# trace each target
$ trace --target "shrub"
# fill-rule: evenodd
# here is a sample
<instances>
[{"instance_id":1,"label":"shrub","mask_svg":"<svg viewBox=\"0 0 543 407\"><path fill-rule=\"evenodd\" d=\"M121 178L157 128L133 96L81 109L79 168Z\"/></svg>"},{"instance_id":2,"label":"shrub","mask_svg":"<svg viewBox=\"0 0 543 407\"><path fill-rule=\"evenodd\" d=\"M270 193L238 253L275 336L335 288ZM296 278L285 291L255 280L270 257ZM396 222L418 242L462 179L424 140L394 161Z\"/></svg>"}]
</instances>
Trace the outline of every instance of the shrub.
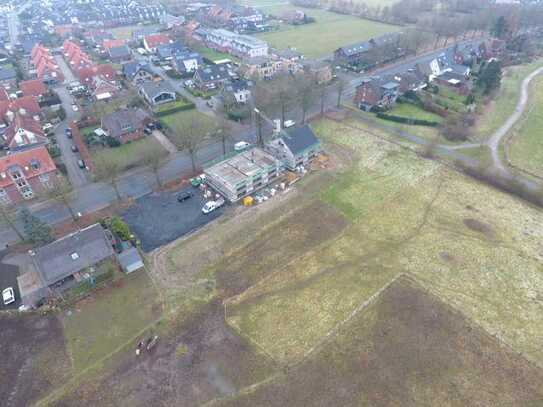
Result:
<instances>
[{"instance_id":1,"label":"shrub","mask_svg":"<svg viewBox=\"0 0 543 407\"><path fill-rule=\"evenodd\" d=\"M420 119L416 119L398 116L393 115L380 112L377 113L377 117L382 119L405 124L425 126L432 127L437 127L440 123L433 121L426 120Z\"/></svg>"},{"instance_id":2,"label":"shrub","mask_svg":"<svg viewBox=\"0 0 543 407\"><path fill-rule=\"evenodd\" d=\"M53 158L59 157L61 155L61 151L57 144L53 145L49 145L47 148L50 155Z\"/></svg>"},{"instance_id":3,"label":"shrub","mask_svg":"<svg viewBox=\"0 0 543 407\"><path fill-rule=\"evenodd\" d=\"M131 232L129 227L127 223L126 223L120 218L116 216L111 219L110 227L112 232L119 237L122 241L127 241L131 239Z\"/></svg>"},{"instance_id":4,"label":"shrub","mask_svg":"<svg viewBox=\"0 0 543 407\"><path fill-rule=\"evenodd\" d=\"M105 141L108 146L112 148L119 147L121 144L118 139L117 139L109 135L105 137Z\"/></svg>"}]
</instances>

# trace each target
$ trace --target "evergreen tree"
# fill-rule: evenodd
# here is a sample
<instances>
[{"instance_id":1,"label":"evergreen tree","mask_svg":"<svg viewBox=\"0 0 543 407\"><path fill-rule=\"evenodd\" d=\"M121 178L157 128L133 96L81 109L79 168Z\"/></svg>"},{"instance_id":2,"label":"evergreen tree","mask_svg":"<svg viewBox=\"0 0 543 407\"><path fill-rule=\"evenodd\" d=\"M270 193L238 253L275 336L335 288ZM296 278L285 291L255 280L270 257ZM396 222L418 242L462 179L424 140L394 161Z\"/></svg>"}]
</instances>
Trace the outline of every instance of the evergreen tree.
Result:
<instances>
[{"instance_id":1,"label":"evergreen tree","mask_svg":"<svg viewBox=\"0 0 543 407\"><path fill-rule=\"evenodd\" d=\"M493 60L487 64L482 67L477 82L477 86L482 90L483 94L487 95L499 88L501 81L502 72L501 71L501 65L497 60Z\"/></svg>"},{"instance_id":2,"label":"evergreen tree","mask_svg":"<svg viewBox=\"0 0 543 407\"><path fill-rule=\"evenodd\" d=\"M36 245L40 246L44 245L53 241L51 234L51 228L44 222L35 216L25 207L20 214L23 225L24 233L26 240Z\"/></svg>"},{"instance_id":3,"label":"evergreen tree","mask_svg":"<svg viewBox=\"0 0 543 407\"><path fill-rule=\"evenodd\" d=\"M496 21L492 29L491 34L496 37L500 39L504 39L506 37L508 30L508 25L506 20L504 16L500 16Z\"/></svg>"}]
</instances>

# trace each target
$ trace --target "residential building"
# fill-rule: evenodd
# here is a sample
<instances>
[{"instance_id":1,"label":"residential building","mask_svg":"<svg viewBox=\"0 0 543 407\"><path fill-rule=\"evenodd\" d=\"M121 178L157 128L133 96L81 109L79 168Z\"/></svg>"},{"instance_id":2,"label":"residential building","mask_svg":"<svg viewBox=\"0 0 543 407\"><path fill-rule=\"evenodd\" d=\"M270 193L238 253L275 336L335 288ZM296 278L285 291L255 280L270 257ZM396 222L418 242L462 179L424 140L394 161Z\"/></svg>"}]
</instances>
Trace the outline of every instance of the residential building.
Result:
<instances>
[{"instance_id":1,"label":"residential building","mask_svg":"<svg viewBox=\"0 0 543 407\"><path fill-rule=\"evenodd\" d=\"M206 177L206 182L231 202L234 202L253 192L266 186L273 182L281 172L281 162L268 153L258 148L252 148L214 165L204 170Z\"/></svg>"},{"instance_id":2,"label":"residential building","mask_svg":"<svg viewBox=\"0 0 543 407\"><path fill-rule=\"evenodd\" d=\"M361 66L366 68L375 66L401 57L405 55L405 51L400 46L400 42L402 33L390 33L369 40L356 43L346 46L338 48L334 53L334 58L337 63L347 64L357 66Z\"/></svg>"},{"instance_id":3,"label":"residential building","mask_svg":"<svg viewBox=\"0 0 543 407\"><path fill-rule=\"evenodd\" d=\"M154 106L174 101L176 100L176 93L174 89L165 81L159 81L157 82L144 82L139 89L139 93L150 106Z\"/></svg>"},{"instance_id":4,"label":"residential building","mask_svg":"<svg viewBox=\"0 0 543 407\"><path fill-rule=\"evenodd\" d=\"M121 39L107 38L102 41L101 45L104 50L107 51L112 48L122 47L122 46L126 45L126 44L125 40Z\"/></svg>"},{"instance_id":5,"label":"residential building","mask_svg":"<svg viewBox=\"0 0 543 407\"><path fill-rule=\"evenodd\" d=\"M149 52L154 53L157 51L157 47L161 45L170 44L171 40L167 35L163 34L154 34L146 36L143 39L143 44L145 49Z\"/></svg>"},{"instance_id":6,"label":"residential building","mask_svg":"<svg viewBox=\"0 0 543 407\"><path fill-rule=\"evenodd\" d=\"M107 81L113 82L116 78L116 71L114 67L110 64L99 64L97 65L93 64L93 65L82 68L79 69L75 72L81 84L90 88L92 85L96 77L100 77Z\"/></svg>"},{"instance_id":7,"label":"residential building","mask_svg":"<svg viewBox=\"0 0 543 407\"><path fill-rule=\"evenodd\" d=\"M238 105L242 105L246 104L250 101L251 97L251 88L254 86L252 81L245 80L239 79L241 80L234 80L226 82L223 87L221 91L221 95L226 103L232 103Z\"/></svg>"},{"instance_id":8,"label":"residential building","mask_svg":"<svg viewBox=\"0 0 543 407\"><path fill-rule=\"evenodd\" d=\"M93 78L92 86L89 88L92 89L94 98L98 101L103 100L107 100L112 98L118 94L119 88L115 81L108 80L101 76L98 76Z\"/></svg>"},{"instance_id":9,"label":"residential building","mask_svg":"<svg viewBox=\"0 0 543 407\"><path fill-rule=\"evenodd\" d=\"M377 107L383 109L390 108L396 101L399 95L399 84L392 79L386 78L375 77L371 78L366 78L357 86L354 101L359 108L365 111L370 111L372 108Z\"/></svg>"},{"instance_id":10,"label":"residential building","mask_svg":"<svg viewBox=\"0 0 543 407\"><path fill-rule=\"evenodd\" d=\"M144 82L153 80L154 74L150 66L146 64L136 61L132 62L124 63L122 66L123 75L135 85L138 85Z\"/></svg>"},{"instance_id":11,"label":"residential building","mask_svg":"<svg viewBox=\"0 0 543 407\"><path fill-rule=\"evenodd\" d=\"M14 68L10 67L0 67L0 86L2 86L7 89L12 89L16 87L17 79L17 73Z\"/></svg>"},{"instance_id":12,"label":"residential building","mask_svg":"<svg viewBox=\"0 0 543 407\"><path fill-rule=\"evenodd\" d=\"M271 140L266 146L266 150L279 160L281 161L284 166L290 170L294 170L300 166L306 166L322 149L321 143L308 125L292 128L283 131L281 137Z\"/></svg>"},{"instance_id":13,"label":"residential building","mask_svg":"<svg viewBox=\"0 0 543 407\"><path fill-rule=\"evenodd\" d=\"M37 98L32 96L24 96L22 97L13 99L13 100L4 101L0 101L0 118L6 118L8 112L16 113L16 112L31 116L34 120L39 121L41 118L41 109L38 102Z\"/></svg>"},{"instance_id":14,"label":"residential building","mask_svg":"<svg viewBox=\"0 0 543 407\"><path fill-rule=\"evenodd\" d=\"M270 79L276 74L277 70L277 64L271 57L265 56L259 56L261 57L256 57L244 59L241 65L240 70L241 74L246 78L265 79Z\"/></svg>"},{"instance_id":15,"label":"residential building","mask_svg":"<svg viewBox=\"0 0 543 407\"><path fill-rule=\"evenodd\" d=\"M217 89L221 87L224 82L231 78L226 67L222 65L211 65L206 67L197 69L194 75L193 79L197 87L204 91L207 90Z\"/></svg>"},{"instance_id":16,"label":"residential building","mask_svg":"<svg viewBox=\"0 0 543 407\"><path fill-rule=\"evenodd\" d=\"M14 204L24 200L31 199L37 194L41 194L53 186L57 170L54 162L51 158L45 146L39 146L35 148L31 148L8 154L0 158L0 204Z\"/></svg>"},{"instance_id":17,"label":"residential building","mask_svg":"<svg viewBox=\"0 0 543 407\"><path fill-rule=\"evenodd\" d=\"M324 84L329 83L332 79L333 75L331 65L323 61L314 60L316 61L312 61L304 63L304 68L306 72L310 74L318 84Z\"/></svg>"},{"instance_id":18,"label":"residential building","mask_svg":"<svg viewBox=\"0 0 543 407\"><path fill-rule=\"evenodd\" d=\"M144 27L137 29L132 32L132 40L135 41L141 41L147 36L153 35L158 33L158 28L155 26L144 26Z\"/></svg>"},{"instance_id":19,"label":"residential building","mask_svg":"<svg viewBox=\"0 0 543 407\"><path fill-rule=\"evenodd\" d=\"M127 45L121 45L121 46L109 48L108 49L107 51L109 60L112 62L118 63L120 62L127 61L131 60L132 56L131 52Z\"/></svg>"},{"instance_id":20,"label":"residential building","mask_svg":"<svg viewBox=\"0 0 543 407\"><path fill-rule=\"evenodd\" d=\"M143 110L138 108L139 109L122 109L106 115L101 118L101 127L106 131L108 135L118 140L122 144L142 138L144 135L144 128L151 120L150 116Z\"/></svg>"},{"instance_id":21,"label":"residential building","mask_svg":"<svg viewBox=\"0 0 543 407\"><path fill-rule=\"evenodd\" d=\"M38 42L32 49L30 56L31 56L31 64L34 68L34 71L31 71L31 74L35 74L37 78L45 83L52 84L64 82L64 76L61 71L50 51Z\"/></svg>"},{"instance_id":22,"label":"residential building","mask_svg":"<svg viewBox=\"0 0 543 407\"><path fill-rule=\"evenodd\" d=\"M8 119L8 125L2 137L3 144L3 148L12 151L14 151L38 145L44 145L48 143L48 140L42 129L41 123L28 115L18 112L14 113L10 111L6 115Z\"/></svg>"},{"instance_id":23,"label":"residential building","mask_svg":"<svg viewBox=\"0 0 543 407\"><path fill-rule=\"evenodd\" d=\"M183 16L176 16L168 13L164 13L160 18L160 23L167 29L173 29L171 28L182 26L185 22L185 17Z\"/></svg>"},{"instance_id":24,"label":"residential building","mask_svg":"<svg viewBox=\"0 0 543 407\"><path fill-rule=\"evenodd\" d=\"M174 69L181 75L191 74L195 72L202 64L203 60L200 54L192 51L189 51L181 54L175 55L173 65Z\"/></svg>"},{"instance_id":25,"label":"residential building","mask_svg":"<svg viewBox=\"0 0 543 407\"><path fill-rule=\"evenodd\" d=\"M47 94L48 90L46 85L39 79L34 79L36 80L31 80L23 81L19 83L19 88L24 96L29 96L34 97L40 100Z\"/></svg>"},{"instance_id":26,"label":"residential building","mask_svg":"<svg viewBox=\"0 0 543 407\"><path fill-rule=\"evenodd\" d=\"M268 44L260 39L250 36L237 34L233 32L221 29L208 30L206 36L206 44L210 47L218 50L222 52L226 52L241 58L249 58L268 55Z\"/></svg>"},{"instance_id":27,"label":"residential building","mask_svg":"<svg viewBox=\"0 0 543 407\"><path fill-rule=\"evenodd\" d=\"M187 52L188 51L184 44L179 41L175 41L170 43L157 46L156 53L159 58L163 60L171 60L177 56Z\"/></svg>"},{"instance_id":28,"label":"residential building","mask_svg":"<svg viewBox=\"0 0 543 407\"><path fill-rule=\"evenodd\" d=\"M91 272L90 268L96 266L101 262L112 257L114 253L112 245L102 226L97 223L67 235L49 244L29 252L30 259L39 277L43 287L50 287L56 290L72 286L71 282L81 281L84 277L83 272Z\"/></svg>"}]
</instances>

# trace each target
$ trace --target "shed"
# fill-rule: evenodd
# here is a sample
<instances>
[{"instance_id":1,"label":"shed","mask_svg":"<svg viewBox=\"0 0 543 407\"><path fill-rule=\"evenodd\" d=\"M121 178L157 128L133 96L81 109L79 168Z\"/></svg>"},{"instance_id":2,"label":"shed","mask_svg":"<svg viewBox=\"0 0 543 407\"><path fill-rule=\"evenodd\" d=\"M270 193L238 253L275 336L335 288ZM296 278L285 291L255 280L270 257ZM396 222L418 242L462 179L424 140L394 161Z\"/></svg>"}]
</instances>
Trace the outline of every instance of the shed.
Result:
<instances>
[{"instance_id":1,"label":"shed","mask_svg":"<svg viewBox=\"0 0 543 407\"><path fill-rule=\"evenodd\" d=\"M131 247L118 254L117 257L123 271L128 274L139 269L144 268L144 264L142 259L138 251L135 247Z\"/></svg>"}]
</instances>

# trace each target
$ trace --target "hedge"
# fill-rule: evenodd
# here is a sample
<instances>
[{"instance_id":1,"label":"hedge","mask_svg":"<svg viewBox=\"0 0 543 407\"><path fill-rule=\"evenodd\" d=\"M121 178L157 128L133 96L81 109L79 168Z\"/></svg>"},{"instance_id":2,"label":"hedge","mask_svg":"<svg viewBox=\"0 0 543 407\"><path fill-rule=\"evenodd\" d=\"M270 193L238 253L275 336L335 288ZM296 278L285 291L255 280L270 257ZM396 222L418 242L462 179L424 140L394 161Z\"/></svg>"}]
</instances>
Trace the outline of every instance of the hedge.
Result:
<instances>
[{"instance_id":1,"label":"hedge","mask_svg":"<svg viewBox=\"0 0 543 407\"><path fill-rule=\"evenodd\" d=\"M155 112L156 117L161 117L176 113L182 111L190 110L195 108L195 104L193 103L188 103L186 104L177 106L170 109Z\"/></svg>"},{"instance_id":2,"label":"hedge","mask_svg":"<svg viewBox=\"0 0 543 407\"><path fill-rule=\"evenodd\" d=\"M416 119L399 116L387 114L380 112L375 115L379 118L399 123L432 127L436 127L440 125L440 123L434 121L430 121L421 119Z\"/></svg>"}]
</instances>

